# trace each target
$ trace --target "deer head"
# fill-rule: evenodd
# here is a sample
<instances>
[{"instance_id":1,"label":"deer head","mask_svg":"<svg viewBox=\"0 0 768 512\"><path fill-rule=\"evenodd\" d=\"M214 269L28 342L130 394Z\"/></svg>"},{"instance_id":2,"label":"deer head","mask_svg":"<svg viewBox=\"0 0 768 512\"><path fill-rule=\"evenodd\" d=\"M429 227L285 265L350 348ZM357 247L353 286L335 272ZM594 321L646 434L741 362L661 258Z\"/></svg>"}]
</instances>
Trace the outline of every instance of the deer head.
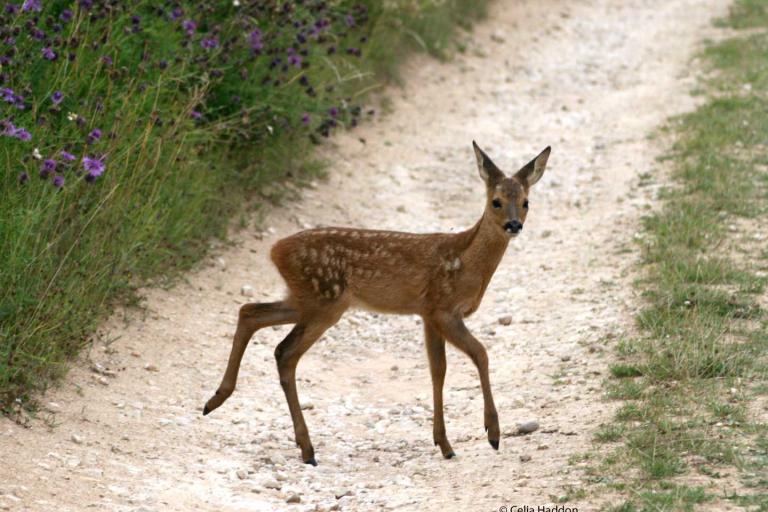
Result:
<instances>
[{"instance_id":1,"label":"deer head","mask_svg":"<svg viewBox=\"0 0 768 512\"><path fill-rule=\"evenodd\" d=\"M510 237L516 237L522 229L529 209L529 202L528 197L530 189L543 175L551 148L547 147L536 157L510 177L505 175L480 148L473 140L473 146L477 160L478 169L480 176L486 184L487 194L487 202L484 215L491 219L496 226Z\"/></svg>"}]
</instances>

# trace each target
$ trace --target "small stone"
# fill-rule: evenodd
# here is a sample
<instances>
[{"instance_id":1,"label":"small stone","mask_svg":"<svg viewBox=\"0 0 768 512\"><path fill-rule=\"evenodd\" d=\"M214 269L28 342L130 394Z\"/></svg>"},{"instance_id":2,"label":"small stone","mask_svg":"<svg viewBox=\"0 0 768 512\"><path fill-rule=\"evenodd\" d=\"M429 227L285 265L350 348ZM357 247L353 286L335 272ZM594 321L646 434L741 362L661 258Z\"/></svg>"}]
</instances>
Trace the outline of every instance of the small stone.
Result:
<instances>
[{"instance_id":1,"label":"small stone","mask_svg":"<svg viewBox=\"0 0 768 512\"><path fill-rule=\"evenodd\" d=\"M74 434L74 432L71 436L71 441L74 443L79 445L83 443L83 438L77 434Z\"/></svg>"},{"instance_id":2,"label":"small stone","mask_svg":"<svg viewBox=\"0 0 768 512\"><path fill-rule=\"evenodd\" d=\"M512 322L512 317L510 316L503 316L498 319L499 324L506 326L510 325Z\"/></svg>"},{"instance_id":3,"label":"small stone","mask_svg":"<svg viewBox=\"0 0 768 512\"><path fill-rule=\"evenodd\" d=\"M351 490L344 488L340 489L339 489L334 492L334 497L335 495L336 499L340 499L345 496L351 496L354 494Z\"/></svg>"},{"instance_id":4,"label":"small stone","mask_svg":"<svg viewBox=\"0 0 768 512\"><path fill-rule=\"evenodd\" d=\"M254 288L250 285L246 284L241 287L241 295L247 297L253 297L254 295Z\"/></svg>"},{"instance_id":5,"label":"small stone","mask_svg":"<svg viewBox=\"0 0 768 512\"><path fill-rule=\"evenodd\" d=\"M395 372L399 370L399 367L396 365L392 365L390 368L391 371Z\"/></svg>"},{"instance_id":6,"label":"small stone","mask_svg":"<svg viewBox=\"0 0 768 512\"><path fill-rule=\"evenodd\" d=\"M264 488L269 489L279 490L283 487L282 486L278 481L273 478L267 478L261 482L261 484Z\"/></svg>"},{"instance_id":7,"label":"small stone","mask_svg":"<svg viewBox=\"0 0 768 512\"><path fill-rule=\"evenodd\" d=\"M119 496L126 496L129 494L129 490L123 487L116 485L110 485L107 487L109 491Z\"/></svg>"},{"instance_id":8,"label":"small stone","mask_svg":"<svg viewBox=\"0 0 768 512\"><path fill-rule=\"evenodd\" d=\"M537 450L545 450L549 449L549 446L545 444L543 444L538 446L537 445Z\"/></svg>"},{"instance_id":9,"label":"small stone","mask_svg":"<svg viewBox=\"0 0 768 512\"><path fill-rule=\"evenodd\" d=\"M94 363L91 367L91 371L100 375L107 377L115 377L117 374L113 371L107 369L102 365L98 363Z\"/></svg>"},{"instance_id":10,"label":"small stone","mask_svg":"<svg viewBox=\"0 0 768 512\"><path fill-rule=\"evenodd\" d=\"M226 269L227 264L225 259L221 257L217 257L219 258L216 258L215 262L218 267L223 270Z\"/></svg>"},{"instance_id":11,"label":"small stone","mask_svg":"<svg viewBox=\"0 0 768 512\"><path fill-rule=\"evenodd\" d=\"M571 356L569 355L562 355L560 359L561 359L562 362L567 362L571 360Z\"/></svg>"},{"instance_id":12,"label":"small stone","mask_svg":"<svg viewBox=\"0 0 768 512\"><path fill-rule=\"evenodd\" d=\"M517 425L517 432L520 434L529 434L539 429L539 424L536 420L526 421Z\"/></svg>"},{"instance_id":13,"label":"small stone","mask_svg":"<svg viewBox=\"0 0 768 512\"><path fill-rule=\"evenodd\" d=\"M88 476L92 478L102 478L103 476L103 470L99 468L95 468L91 467L93 468L87 468L82 472L87 476Z\"/></svg>"},{"instance_id":14,"label":"small stone","mask_svg":"<svg viewBox=\"0 0 768 512\"><path fill-rule=\"evenodd\" d=\"M241 469L236 471L236 476L241 480L245 480L248 476L248 472L242 469Z\"/></svg>"},{"instance_id":15,"label":"small stone","mask_svg":"<svg viewBox=\"0 0 768 512\"><path fill-rule=\"evenodd\" d=\"M519 456L520 461L524 463L532 460L532 456L527 454L524 454Z\"/></svg>"},{"instance_id":16,"label":"small stone","mask_svg":"<svg viewBox=\"0 0 768 512\"><path fill-rule=\"evenodd\" d=\"M305 400L300 403L300 408L303 410L309 410L314 409L314 403L309 400Z\"/></svg>"},{"instance_id":17,"label":"small stone","mask_svg":"<svg viewBox=\"0 0 768 512\"><path fill-rule=\"evenodd\" d=\"M300 503L301 499L299 495L295 493L291 493L286 500L286 503L292 503L290 504Z\"/></svg>"},{"instance_id":18,"label":"small stone","mask_svg":"<svg viewBox=\"0 0 768 512\"><path fill-rule=\"evenodd\" d=\"M144 366L144 368L145 370L151 372L159 372L159 370L157 366L153 364L148 364Z\"/></svg>"},{"instance_id":19,"label":"small stone","mask_svg":"<svg viewBox=\"0 0 768 512\"><path fill-rule=\"evenodd\" d=\"M492 41L498 43L503 43L505 42L505 38L503 34L500 30L497 30L492 33L491 38Z\"/></svg>"}]
</instances>

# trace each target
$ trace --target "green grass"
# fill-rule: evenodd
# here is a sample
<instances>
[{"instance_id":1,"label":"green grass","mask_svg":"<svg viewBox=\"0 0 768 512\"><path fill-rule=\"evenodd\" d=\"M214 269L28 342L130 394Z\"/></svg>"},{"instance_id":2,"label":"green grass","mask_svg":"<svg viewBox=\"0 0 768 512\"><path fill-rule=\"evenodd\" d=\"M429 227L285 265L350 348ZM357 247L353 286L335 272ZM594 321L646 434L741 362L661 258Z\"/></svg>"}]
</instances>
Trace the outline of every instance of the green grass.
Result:
<instances>
[{"instance_id":1,"label":"green grass","mask_svg":"<svg viewBox=\"0 0 768 512\"><path fill-rule=\"evenodd\" d=\"M694 505L705 503L711 500L712 496L706 493L705 489L698 487L675 486L670 488L651 491L640 491L636 493L636 499L623 503L624 504L608 509L612 512L654 512L672 510L693 511L695 509Z\"/></svg>"},{"instance_id":2,"label":"green grass","mask_svg":"<svg viewBox=\"0 0 768 512\"><path fill-rule=\"evenodd\" d=\"M753 510L768 510L768 459L765 455L765 425L756 423L749 405L761 388L765 390L768 367L767 315L757 298L766 291L766 245L751 238L755 227L768 224L768 34L765 30L711 44L703 53L710 72L702 81L706 101L696 111L670 121L669 131L676 140L667 158L675 184L660 193L661 207L644 219L645 234L641 242L643 277L637 283L646 305L637 316L639 334L616 345L617 362L611 366L605 395L625 402L618 407L613 423L603 425L594 438L599 443L619 443L618 448L605 456L602 465L614 489L625 495L625 501L611 511L694 510L698 504L724 499ZM735 29L768 28L768 0L738 0L719 25ZM739 492L726 496L713 488L726 472L736 470ZM710 479L713 489L683 485L691 474Z\"/></svg>"},{"instance_id":3,"label":"green grass","mask_svg":"<svg viewBox=\"0 0 768 512\"><path fill-rule=\"evenodd\" d=\"M0 183L0 408L7 413L34 407L34 396L66 372L68 362L88 343L94 331L117 304L138 304L137 287L168 284L206 255L211 238L225 238L232 219L283 197L287 190L279 184L286 180L299 184L321 174L324 165L315 158L312 147L321 139L325 122L345 128L366 117L361 101L397 77L398 66L414 51L426 51L437 57L449 56L457 36L456 28L483 16L487 1L455 0L436 2L332 2L329 16L337 16L323 43L308 43L307 67L288 66L271 71L269 57L249 59L248 54L200 48L201 34L218 26L222 45L231 36L236 46L244 40L240 20L256 20L265 38L282 51L296 40L278 10L240 19L231 2L216 3L203 17L195 10L207 8L204 2L181 2L187 17L199 16L197 32L183 53L184 32L168 22L168 13L157 15L156 3L137 0L101 19L74 7L75 21L65 24L62 38L77 37L71 45L75 60L64 58L67 50L56 48L61 57L52 62L41 58L39 43L25 35L17 39L21 58L10 66L11 85L26 96L27 108L12 111L13 122L34 132L31 143L2 136ZM107 171L91 185L76 173L80 160L65 172L61 161L58 168L67 183L60 189L37 177L41 163L30 155L36 146L46 159L66 149L79 154L107 154ZM369 14L347 29L341 13L354 4L366 4ZM40 24L58 17L68 2L45 2ZM84 143L85 135L95 127L105 134L94 145ZM61 107L52 109L51 94L55 89L66 92ZM30 14L4 17L0 23L23 24ZM133 13L140 14L142 31L136 36L131 31ZM310 16L309 2L294 8L292 16ZM361 59L341 53L352 45L362 48ZM317 92L311 96L299 82L306 75ZM337 43L339 51L331 57L325 49ZM67 112L75 112L83 122L69 121ZM332 104L340 110L335 120L328 113ZM193 109L203 112L202 120L191 119ZM31 176L27 183L18 182L21 171ZM103 62L104 54L114 58L113 68ZM240 9L263 2L242 1ZM262 76L281 83L263 85ZM308 124L299 121L304 113L311 115Z\"/></svg>"}]
</instances>

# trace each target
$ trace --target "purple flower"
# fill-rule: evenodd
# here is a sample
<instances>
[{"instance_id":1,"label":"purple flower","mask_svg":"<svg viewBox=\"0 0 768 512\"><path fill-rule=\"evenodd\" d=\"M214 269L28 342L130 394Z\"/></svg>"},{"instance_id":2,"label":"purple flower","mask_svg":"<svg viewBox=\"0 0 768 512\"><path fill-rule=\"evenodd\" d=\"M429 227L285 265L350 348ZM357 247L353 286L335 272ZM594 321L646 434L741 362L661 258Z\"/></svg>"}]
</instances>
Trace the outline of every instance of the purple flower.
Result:
<instances>
[{"instance_id":1,"label":"purple flower","mask_svg":"<svg viewBox=\"0 0 768 512\"><path fill-rule=\"evenodd\" d=\"M23 128L14 128L14 132L10 135L12 136L19 139L23 141L30 141L32 138L31 133L27 130Z\"/></svg>"},{"instance_id":2,"label":"purple flower","mask_svg":"<svg viewBox=\"0 0 768 512\"><path fill-rule=\"evenodd\" d=\"M42 10L42 5L40 0L25 0L22 6L22 10L26 12L32 11L39 12Z\"/></svg>"},{"instance_id":3,"label":"purple flower","mask_svg":"<svg viewBox=\"0 0 768 512\"><path fill-rule=\"evenodd\" d=\"M182 27L185 32L189 35L191 36L196 31L197 25L193 20L191 20L187 19L182 22Z\"/></svg>"},{"instance_id":4,"label":"purple flower","mask_svg":"<svg viewBox=\"0 0 768 512\"><path fill-rule=\"evenodd\" d=\"M53 180L53 185L57 188L62 188L65 182L65 178L64 177L60 175L56 175Z\"/></svg>"},{"instance_id":5,"label":"purple flower","mask_svg":"<svg viewBox=\"0 0 768 512\"><path fill-rule=\"evenodd\" d=\"M55 52L49 47L46 47L42 49L42 55L45 59L50 60L55 60L57 56Z\"/></svg>"},{"instance_id":6,"label":"purple flower","mask_svg":"<svg viewBox=\"0 0 768 512\"><path fill-rule=\"evenodd\" d=\"M171 15L171 19L174 20L178 19L178 18L182 17L184 12L182 8L178 7L177 7L172 10Z\"/></svg>"},{"instance_id":7,"label":"purple flower","mask_svg":"<svg viewBox=\"0 0 768 512\"><path fill-rule=\"evenodd\" d=\"M16 100L16 96L13 90L9 88L0 88L0 96L4 100L9 103L14 103Z\"/></svg>"},{"instance_id":8,"label":"purple flower","mask_svg":"<svg viewBox=\"0 0 768 512\"><path fill-rule=\"evenodd\" d=\"M352 27L355 26L355 19L351 14L347 14L345 18L345 22L348 27Z\"/></svg>"},{"instance_id":9,"label":"purple flower","mask_svg":"<svg viewBox=\"0 0 768 512\"><path fill-rule=\"evenodd\" d=\"M309 113L305 112L304 112L301 117L301 120L302 124L307 125L310 123L311 118Z\"/></svg>"},{"instance_id":10,"label":"purple flower","mask_svg":"<svg viewBox=\"0 0 768 512\"><path fill-rule=\"evenodd\" d=\"M113 62L113 60L110 56L106 55L104 55L103 57L102 55L101 61L107 66L112 66Z\"/></svg>"},{"instance_id":11,"label":"purple flower","mask_svg":"<svg viewBox=\"0 0 768 512\"><path fill-rule=\"evenodd\" d=\"M289 47L287 51L288 56L287 59L287 63L296 67L301 67L302 57L296 53L296 51L293 47Z\"/></svg>"},{"instance_id":12,"label":"purple flower","mask_svg":"<svg viewBox=\"0 0 768 512\"><path fill-rule=\"evenodd\" d=\"M61 158L66 161L69 162L76 160L76 157L72 154L64 150L61 150L60 153Z\"/></svg>"},{"instance_id":13,"label":"purple flower","mask_svg":"<svg viewBox=\"0 0 768 512\"><path fill-rule=\"evenodd\" d=\"M193 110L190 114L191 117L196 120L200 120L202 118L202 114L199 111Z\"/></svg>"},{"instance_id":14,"label":"purple flower","mask_svg":"<svg viewBox=\"0 0 768 512\"><path fill-rule=\"evenodd\" d=\"M1 120L0 119L0 124L3 128L3 132L2 133L3 135L12 136L15 129L15 127L11 121L5 119Z\"/></svg>"},{"instance_id":15,"label":"purple flower","mask_svg":"<svg viewBox=\"0 0 768 512\"><path fill-rule=\"evenodd\" d=\"M56 170L57 164L56 160L50 159L45 159L42 165L42 169L44 170L48 173L52 173Z\"/></svg>"},{"instance_id":16,"label":"purple flower","mask_svg":"<svg viewBox=\"0 0 768 512\"><path fill-rule=\"evenodd\" d=\"M254 30L250 32L248 37L252 49L258 51L263 48L262 33L259 28L255 28Z\"/></svg>"},{"instance_id":17,"label":"purple flower","mask_svg":"<svg viewBox=\"0 0 768 512\"><path fill-rule=\"evenodd\" d=\"M29 180L29 176L28 173L23 171L18 175L18 179L20 184L24 184Z\"/></svg>"},{"instance_id":18,"label":"purple flower","mask_svg":"<svg viewBox=\"0 0 768 512\"><path fill-rule=\"evenodd\" d=\"M99 159L87 156L83 160L83 168L87 171L86 180L90 182L95 181L98 177L102 175L105 169L104 157Z\"/></svg>"},{"instance_id":19,"label":"purple flower","mask_svg":"<svg viewBox=\"0 0 768 512\"><path fill-rule=\"evenodd\" d=\"M63 99L64 94L60 91L56 91L52 94L51 99L54 104L55 105L59 105Z\"/></svg>"},{"instance_id":20,"label":"purple flower","mask_svg":"<svg viewBox=\"0 0 768 512\"><path fill-rule=\"evenodd\" d=\"M69 9L65 9L60 15L60 20L67 22L71 20L73 16L73 12Z\"/></svg>"},{"instance_id":21,"label":"purple flower","mask_svg":"<svg viewBox=\"0 0 768 512\"><path fill-rule=\"evenodd\" d=\"M89 10L93 5L93 0L79 0L79 5L85 10Z\"/></svg>"},{"instance_id":22,"label":"purple flower","mask_svg":"<svg viewBox=\"0 0 768 512\"><path fill-rule=\"evenodd\" d=\"M8 3L5 7L5 12L9 14L14 14L18 12L18 6Z\"/></svg>"},{"instance_id":23,"label":"purple flower","mask_svg":"<svg viewBox=\"0 0 768 512\"><path fill-rule=\"evenodd\" d=\"M213 49L217 47L219 43L217 37L213 36L215 37L207 38L203 38L201 41L201 46L205 49Z\"/></svg>"},{"instance_id":24,"label":"purple flower","mask_svg":"<svg viewBox=\"0 0 768 512\"><path fill-rule=\"evenodd\" d=\"M91 144L95 142L100 139L102 135L102 131L100 130L101 129L95 128L88 134L87 139L87 144Z\"/></svg>"},{"instance_id":25,"label":"purple flower","mask_svg":"<svg viewBox=\"0 0 768 512\"><path fill-rule=\"evenodd\" d=\"M329 114L332 118L336 118L338 116L339 112L338 108L336 107L331 107L329 110Z\"/></svg>"}]
</instances>

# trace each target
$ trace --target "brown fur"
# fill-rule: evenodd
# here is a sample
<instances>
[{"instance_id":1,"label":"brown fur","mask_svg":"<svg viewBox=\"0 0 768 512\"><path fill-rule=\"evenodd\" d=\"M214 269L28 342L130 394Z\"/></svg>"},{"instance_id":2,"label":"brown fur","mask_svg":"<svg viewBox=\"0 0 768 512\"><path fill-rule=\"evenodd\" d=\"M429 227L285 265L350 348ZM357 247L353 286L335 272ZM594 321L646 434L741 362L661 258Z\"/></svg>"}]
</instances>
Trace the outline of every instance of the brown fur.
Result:
<instances>
[{"instance_id":1,"label":"brown fur","mask_svg":"<svg viewBox=\"0 0 768 512\"><path fill-rule=\"evenodd\" d=\"M507 178L475 144L479 172L486 184L487 202L483 215L471 229L455 234L418 234L345 228L325 228L302 231L279 241L272 248L271 257L289 289L289 296L281 302L265 304L247 304L242 307L228 365L220 387L204 408L204 415L220 406L234 390L240 363L246 346L255 331L265 326L292 323L297 325L275 350L281 384L286 396L304 462L315 464L314 452L298 401L294 371L300 358L327 328L335 324L348 307L360 307L385 313L420 315L424 321L426 345L433 382L434 406L434 440L447 459L454 455L445 434L442 406L442 390L445 373L445 339L470 356L478 369L484 398L485 424L490 444L497 449L500 433L488 375L488 358L484 348L465 327L463 318L475 312L516 228L509 226L516 221L521 229L528 211L527 204L530 187L542 176L549 153L549 147L513 176Z\"/></svg>"}]
</instances>

